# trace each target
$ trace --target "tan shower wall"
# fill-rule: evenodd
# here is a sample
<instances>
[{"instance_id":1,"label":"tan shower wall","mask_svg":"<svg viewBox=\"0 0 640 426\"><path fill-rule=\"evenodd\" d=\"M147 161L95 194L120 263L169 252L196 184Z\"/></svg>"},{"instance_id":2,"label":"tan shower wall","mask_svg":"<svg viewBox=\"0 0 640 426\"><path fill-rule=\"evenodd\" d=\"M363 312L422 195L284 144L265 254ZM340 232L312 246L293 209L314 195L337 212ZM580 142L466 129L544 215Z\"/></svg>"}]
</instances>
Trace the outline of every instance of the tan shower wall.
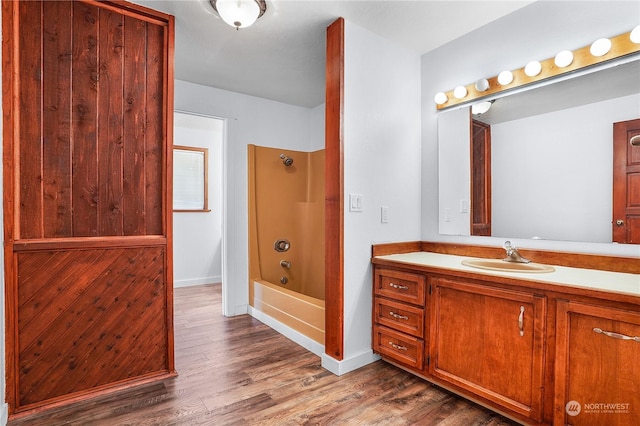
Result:
<instances>
[{"instance_id":1,"label":"tan shower wall","mask_svg":"<svg viewBox=\"0 0 640 426\"><path fill-rule=\"evenodd\" d=\"M313 152L305 152L262 147L249 145L249 256L250 280L263 280L309 296L324 300L324 150ZM287 252L277 253L272 246L277 239L288 239L292 245ZM280 154L284 154L294 159L294 163L288 167L283 164ZM291 268L287 269L280 266L281 259L291 262ZM282 276L289 280L285 285L280 284Z\"/></svg>"}]
</instances>

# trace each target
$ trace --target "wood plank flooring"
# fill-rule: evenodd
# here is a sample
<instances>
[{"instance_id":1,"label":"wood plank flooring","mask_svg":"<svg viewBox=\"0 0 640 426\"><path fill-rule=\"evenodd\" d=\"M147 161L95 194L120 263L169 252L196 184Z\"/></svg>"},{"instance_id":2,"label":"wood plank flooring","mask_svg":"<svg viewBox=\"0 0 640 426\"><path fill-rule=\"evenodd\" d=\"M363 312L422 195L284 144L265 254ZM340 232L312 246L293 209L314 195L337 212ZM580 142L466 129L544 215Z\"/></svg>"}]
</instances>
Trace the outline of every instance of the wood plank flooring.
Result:
<instances>
[{"instance_id":1,"label":"wood plank flooring","mask_svg":"<svg viewBox=\"0 0 640 426\"><path fill-rule=\"evenodd\" d=\"M484 425L503 426L516 424L509 420L428 383L384 362L379 361L339 377L323 369L318 357L249 316L226 318L221 315L221 289L219 284L175 289L175 337L177 378L133 389L96 400L82 402L35 417L19 419L9 422L10 426L35 425L41 426L56 425L136 426L155 425L375 425Z\"/></svg>"}]
</instances>

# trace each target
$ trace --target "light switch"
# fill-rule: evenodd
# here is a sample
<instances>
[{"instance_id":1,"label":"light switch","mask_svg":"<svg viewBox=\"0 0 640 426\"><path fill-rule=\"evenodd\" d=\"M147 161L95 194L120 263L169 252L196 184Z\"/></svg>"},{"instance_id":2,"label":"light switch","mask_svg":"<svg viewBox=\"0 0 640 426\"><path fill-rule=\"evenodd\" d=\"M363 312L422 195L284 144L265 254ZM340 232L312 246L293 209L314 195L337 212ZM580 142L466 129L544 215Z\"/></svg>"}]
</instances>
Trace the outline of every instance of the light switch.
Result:
<instances>
[{"instance_id":1,"label":"light switch","mask_svg":"<svg viewBox=\"0 0 640 426\"><path fill-rule=\"evenodd\" d=\"M349 211L354 212L362 212L363 210L363 195L361 194L350 194L349 196L350 198Z\"/></svg>"},{"instance_id":2,"label":"light switch","mask_svg":"<svg viewBox=\"0 0 640 426\"><path fill-rule=\"evenodd\" d=\"M461 200L460 201L460 213L468 213L469 211L469 200L463 199Z\"/></svg>"},{"instance_id":3,"label":"light switch","mask_svg":"<svg viewBox=\"0 0 640 426\"><path fill-rule=\"evenodd\" d=\"M388 223L388 206L381 206L381 223Z\"/></svg>"},{"instance_id":4,"label":"light switch","mask_svg":"<svg viewBox=\"0 0 640 426\"><path fill-rule=\"evenodd\" d=\"M446 222L450 222L451 220L451 209L449 208L445 208L444 211L444 221Z\"/></svg>"}]
</instances>

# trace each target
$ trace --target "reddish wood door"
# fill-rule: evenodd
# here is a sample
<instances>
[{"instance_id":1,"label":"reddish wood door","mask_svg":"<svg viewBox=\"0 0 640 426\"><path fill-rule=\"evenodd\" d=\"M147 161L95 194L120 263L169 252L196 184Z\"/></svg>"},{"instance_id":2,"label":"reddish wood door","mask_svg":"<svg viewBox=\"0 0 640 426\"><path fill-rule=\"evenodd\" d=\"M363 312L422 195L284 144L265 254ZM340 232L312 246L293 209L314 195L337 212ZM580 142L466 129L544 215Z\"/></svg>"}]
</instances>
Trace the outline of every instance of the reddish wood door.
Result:
<instances>
[{"instance_id":1,"label":"reddish wood door","mask_svg":"<svg viewBox=\"0 0 640 426\"><path fill-rule=\"evenodd\" d=\"M434 277L433 284L430 343L430 354L432 358L430 373L434 376L535 420L542 420L543 386L544 321L546 306L546 298L528 293L504 290L460 281Z\"/></svg>"},{"instance_id":2,"label":"reddish wood door","mask_svg":"<svg viewBox=\"0 0 640 426\"><path fill-rule=\"evenodd\" d=\"M11 416L138 383L173 376L171 221L171 152L173 17L123 2L65 1L3 1L3 110L5 266L7 321L7 400Z\"/></svg>"},{"instance_id":3,"label":"reddish wood door","mask_svg":"<svg viewBox=\"0 0 640 426\"><path fill-rule=\"evenodd\" d=\"M637 312L575 302L557 301L556 338L554 425L592 426L623 426L640 424L640 347L640 314Z\"/></svg>"},{"instance_id":4,"label":"reddish wood door","mask_svg":"<svg viewBox=\"0 0 640 426\"><path fill-rule=\"evenodd\" d=\"M613 218L612 222L613 232L612 240L619 243L640 244L640 119L627 121L614 123L613 138Z\"/></svg>"},{"instance_id":5,"label":"reddish wood door","mask_svg":"<svg viewBox=\"0 0 640 426\"><path fill-rule=\"evenodd\" d=\"M491 126L476 120L472 120L471 129L471 212L471 235L484 236L491 236L492 229L491 206L492 201L491 194Z\"/></svg>"}]
</instances>

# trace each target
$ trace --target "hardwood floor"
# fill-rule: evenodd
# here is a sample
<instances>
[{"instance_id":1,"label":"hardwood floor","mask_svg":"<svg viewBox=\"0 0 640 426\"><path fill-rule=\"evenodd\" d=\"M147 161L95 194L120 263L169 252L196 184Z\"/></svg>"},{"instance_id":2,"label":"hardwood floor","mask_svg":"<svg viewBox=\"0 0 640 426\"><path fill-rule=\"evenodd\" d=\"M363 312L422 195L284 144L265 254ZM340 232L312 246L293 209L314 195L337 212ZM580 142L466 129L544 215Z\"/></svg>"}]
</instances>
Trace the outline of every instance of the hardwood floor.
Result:
<instances>
[{"instance_id":1,"label":"hardwood floor","mask_svg":"<svg viewBox=\"0 0 640 426\"><path fill-rule=\"evenodd\" d=\"M110 425L376 425L514 425L511 421L428 383L384 362L379 361L339 377L323 369L318 357L249 316L226 318L220 314L221 288L216 284L175 289L175 330L176 364L180 376L165 382L140 387L96 400L83 402L36 417L12 420L8 425Z\"/></svg>"}]
</instances>

